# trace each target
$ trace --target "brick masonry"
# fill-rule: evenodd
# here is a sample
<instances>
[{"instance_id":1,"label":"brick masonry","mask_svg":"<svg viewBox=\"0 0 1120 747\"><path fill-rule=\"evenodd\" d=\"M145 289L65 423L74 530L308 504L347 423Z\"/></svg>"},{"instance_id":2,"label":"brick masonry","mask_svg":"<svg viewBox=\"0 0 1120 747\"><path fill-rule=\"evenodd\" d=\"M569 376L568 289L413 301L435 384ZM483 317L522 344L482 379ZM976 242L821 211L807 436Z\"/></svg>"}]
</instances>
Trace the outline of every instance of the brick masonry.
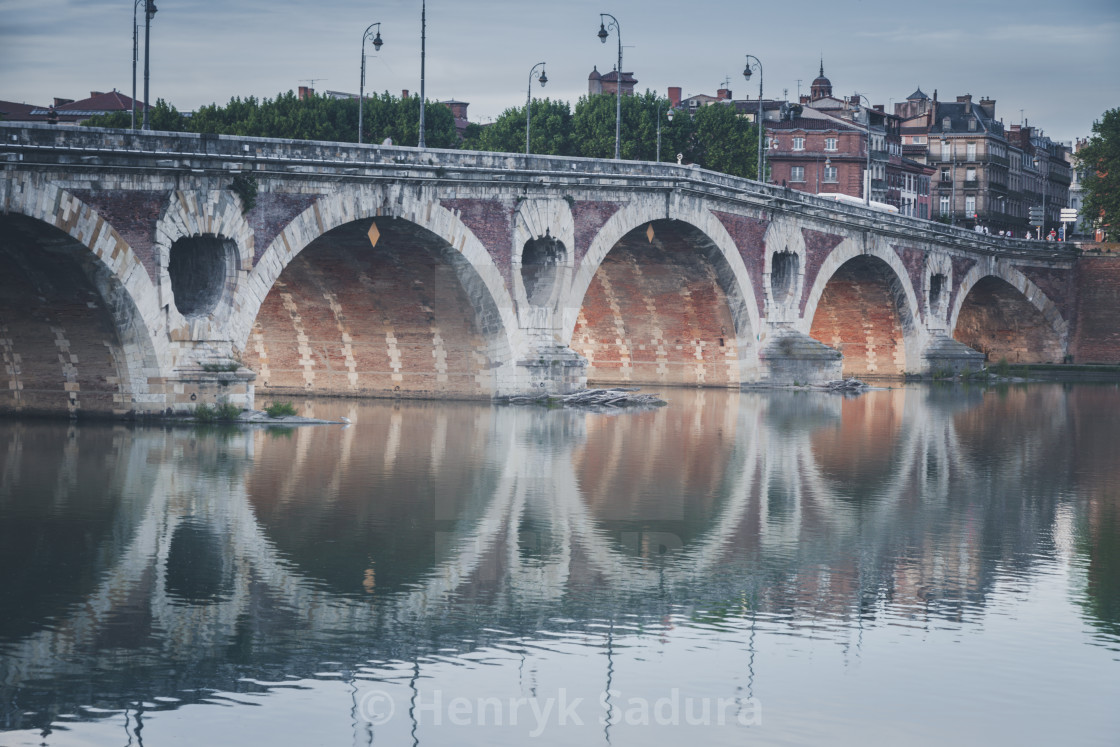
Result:
<instances>
[{"instance_id":1,"label":"brick masonry","mask_svg":"<svg viewBox=\"0 0 1120 747\"><path fill-rule=\"evenodd\" d=\"M805 261L803 293L800 303L801 312L804 313L810 290L817 277L821 267L832 251L843 240L843 236L807 229L802 229L805 248Z\"/></svg>"},{"instance_id":2,"label":"brick masonry","mask_svg":"<svg viewBox=\"0 0 1120 747\"><path fill-rule=\"evenodd\" d=\"M877 260L857 258L843 265L830 279L819 302L810 331L810 336L840 351L843 355L842 371L845 376L897 376L905 373L905 351L900 316L891 293L887 267Z\"/></svg>"},{"instance_id":3,"label":"brick masonry","mask_svg":"<svg viewBox=\"0 0 1120 747\"><path fill-rule=\"evenodd\" d=\"M962 306L954 333L954 338L974 349L986 354L991 362L1003 360L1013 363L1061 363L1064 354L1061 340L1051 325L1037 308L1028 302L1021 293L1002 279L988 276L973 286Z\"/></svg>"},{"instance_id":4,"label":"brick masonry","mask_svg":"<svg viewBox=\"0 0 1120 747\"><path fill-rule=\"evenodd\" d=\"M404 221L379 219L380 238L373 248L367 236L370 220L347 224L315 240L287 266L261 306L243 359L257 374L257 393L267 397L309 393L345 396L390 396L472 398L491 396L486 343L478 333L474 310L453 269L441 257L440 241Z\"/></svg>"},{"instance_id":5,"label":"brick masonry","mask_svg":"<svg viewBox=\"0 0 1120 747\"><path fill-rule=\"evenodd\" d=\"M600 266L585 297L573 336L572 347L589 360L588 381L593 384L644 384L734 386L739 384L734 326L725 296L710 260L679 231L664 222L658 222L653 242L646 237L647 226L634 230L621 241Z\"/></svg>"},{"instance_id":6,"label":"brick masonry","mask_svg":"<svg viewBox=\"0 0 1120 747\"><path fill-rule=\"evenodd\" d=\"M1120 256L1114 255L1083 256L1077 265L1077 298L1076 331L1069 348L1075 363L1120 363Z\"/></svg>"},{"instance_id":7,"label":"brick masonry","mask_svg":"<svg viewBox=\"0 0 1120 747\"><path fill-rule=\"evenodd\" d=\"M83 269L84 248L51 229L23 219L0 219L0 348L3 370L0 380L0 412L67 415L123 413L129 409L123 390L119 362L123 360L123 350L113 324L113 317ZM48 242L49 251L32 251L41 242Z\"/></svg>"},{"instance_id":8,"label":"brick masonry","mask_svg":"<svg viewBox=\"0 0 1120 747\"><path fill-rule=\"evenodd\" d=\"M765 235L770 222L766 220L731 214L720 211L712 211L731 236L743 261L751 281L758 308L758 313L762 316L765 296L763 285L763 275L765 267L766 249Z\"/></svg>"}]
</instances>

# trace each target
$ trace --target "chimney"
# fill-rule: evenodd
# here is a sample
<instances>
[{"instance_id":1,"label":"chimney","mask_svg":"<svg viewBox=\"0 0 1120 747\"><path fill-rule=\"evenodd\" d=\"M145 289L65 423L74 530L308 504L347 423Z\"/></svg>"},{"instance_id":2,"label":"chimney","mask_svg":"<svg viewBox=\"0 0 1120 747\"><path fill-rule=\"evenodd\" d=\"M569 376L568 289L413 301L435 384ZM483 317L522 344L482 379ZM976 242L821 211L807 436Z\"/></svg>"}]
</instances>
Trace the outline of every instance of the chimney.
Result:
<instances>
[{"instance_id":1,"label":"chimney","mask_svg":"<svg viewBox=\"0 0 1120 747\"><path fill-rule=\"evenodd\" d=\"M401 98L406 100L409 96L409 90L407 89L403 89L402 92Z\"/></svg>"},{"instance_id":2,"label":"chimney","mask_svg":"<svg viewBox=\"0 0 1120 747\"><path fill-rule=\"evenodd\" d=\"M104 92L98 91L91 91L90 94L90 98L93 98L102 95L104 95Z\"/></svg>"},{"instance_id":3,"label":"chimney","mask_svg":"<svg viewBox=\"0 0 1120 747\"><path fill-rule=\"evenodd\" d=\"M298 100L306 100L310 98L314 94L314 90L308 86L298 86Z\"/></svg>"},{"instance_id":4,"label":"chimney","mask_svg":"<svg viewBox=\"0 0 1120 747\"><path fill-rule=\"evenodd\" d=\"M677 86L671 86L667 88L667 93L670 104L673 108L679 107L681 99L681 87Z\"/></svg>"},{"instance_id":5,"label":"chimney","mask_svg":"<svg viewBox=\"0 0 1120 747\"><path fill-rule=\"evenodd\" d=\"M811 101L811 96L807 94L802 94L799 98L799 103L803 106L808 105Z\"/></svg>"},{"instance_id":6,"label":"chimney","mask_svg":"<svg viewBox=\"0 0 1120 747\"><path fill-rule=\"evenodd\" d=\"M995 113L995 108L996 100L985 97L980 100L979 105L982 110L989 119L993 120L996 118Z\"/></svg>"},{"instance_id":7,"label":"chimney","mask_svg":"<svg viewBox=\"0 0 1120 747\"><path fill-rule=\"evenodd\" d=\"M467 102L452 101L447 103L447 105L451 111L454 118L459 119L467 119L467 109L469 105Z\"/></svg>"},{"instance_id":8,"label":"chimney","mask_svg":"<svg viewBox=\"0 0 1120 747\"><path fill-rule=\"evenodd\" d=\"M716 96L717 100L730 100L732 93L730 89L725 88L721 88L716 91Z\"/></svg>"},{"instance_id":9,"label":"chimney","mask_svg":"<svg viewBox=\"0 0 1120 747\"><path fill-rule=\"evenodd\" d=\"M52 100L54 101L53 106L58 107L74 102L74 99L56 97Z\"/></svg>"},{"instance_id":10,"label":"chimney","mask_svg":"<svg viewBox=\"0 0 1120 747\"><path fill-rule=\"evenodd\" d=\"M966 95L956 97L956 103L966 103L971 104L972 100L971 94L964 94Z\"/></svg>"}]
</instances>

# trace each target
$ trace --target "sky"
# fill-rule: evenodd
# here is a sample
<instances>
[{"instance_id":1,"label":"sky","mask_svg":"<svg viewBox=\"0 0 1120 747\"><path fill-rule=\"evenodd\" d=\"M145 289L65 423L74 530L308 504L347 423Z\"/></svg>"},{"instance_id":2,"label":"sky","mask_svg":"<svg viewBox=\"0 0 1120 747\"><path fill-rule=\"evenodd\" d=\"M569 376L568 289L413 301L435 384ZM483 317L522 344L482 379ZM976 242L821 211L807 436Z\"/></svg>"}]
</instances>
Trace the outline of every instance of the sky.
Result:
<instances>
[{"instance_id":1,"label":"sky","mask_svg":"<svg viewBox=\"0 0 1120 747\"><path fill-rule=\"evenodd\" d=\"M918 88L945 101L967 93L997 99L997 116L1009 125L1025 120L1059 142L1090 135L1093 121L1120 102L1120 0L983 0L943 0L937 3L873 0L776 2L752 0L428 0L425 90L429 100L467 100L471 121L486 122L525 102L531 67L546 61L548 87L533 86L533 95L574 102L587 92L587 76L595 65L601 73L613 69L619 49L614 30L605 45L597 37L601 12L613 13L621 26L625 70L635 73L639 90L680 86L685 96L714 92L727 80L735 98L758 97L758 75L748 84L741 76L747 53L763 63L764 98L796 98L799 89L806 94L822 60L837 95L859 92L890 109ZM384 45L378 54L368 45L366 91L420 91L421 0L155 0L158 10L151 27L151 99L163 98L185 111L238 96L271 97L314 80L315 89L358 92L362 31L379 21ZM55 97L82 99L94 90L131 92L133 0L0 0L0 100L46 105ZM137 91L143 92L143 9Z\"/></svg>"}]
</instances>

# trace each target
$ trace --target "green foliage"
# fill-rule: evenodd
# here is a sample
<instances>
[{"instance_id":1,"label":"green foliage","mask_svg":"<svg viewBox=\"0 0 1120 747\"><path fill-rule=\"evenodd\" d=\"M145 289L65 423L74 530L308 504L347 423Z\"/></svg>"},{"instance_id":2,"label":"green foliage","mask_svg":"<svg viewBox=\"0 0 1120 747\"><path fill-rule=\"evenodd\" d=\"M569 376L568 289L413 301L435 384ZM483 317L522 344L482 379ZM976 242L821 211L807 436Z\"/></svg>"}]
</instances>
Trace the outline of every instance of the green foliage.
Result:
<instances>
[{"instance_id":1,"label":"green foliage","mask_svg":"<svg viewBox=\"0 0 1120 747\"><path fill-rule=\"evenodd\" d=\"M1078 166L1086 171L1082 182L1085 192L1083 215L1103 226L1108 240L1115 241L1120 240L1120 107L1105 111L1102 119L1093 123L1093 134L1086 146L1077 153Z\"/></svg>"},{"instance_id":2,"label":"green foliage","mask_svg":"<svg viewBox=\"0 0 1120 747\"><path fill-rule=\"evenodd\" d=\"M758 147L757 130L746 118L739 116L734 106L716 104L702 107L697 111L694 118L696 147L695 158L704 168L742 177L755 178L757 174L757 152Z\"/></svg>"},{"instance_id":3,"label":"green foliage","mask_svg":"<svg viewBox=\"0 0 1120 747\"><path fill-rule=\"evenodd\" d=\"M1006 358L1001 358L994 368L995 374L1000 377L1008 377L1010 374L1010 367Z\"/></svg>"},{"instance_id":4,"label":"green foliage","mask_svg":"<svg viewBox=\"0 0 1120 747\"><path fill-rule=\"evenodd\" d=\"M264 410L270 417L275 418L285 416L293 416L298 413L292 402L273 402Z\"/></svg>"},{"instance_id":5,"label":"green foliage","mask_svg":"<svg viewBox=\"0 0 1120 747\"><path fill-rule=\"evenodd\" d=\"M255 205L258 191L258 185L255 177L248 174L239 174L233 178L231 185L231 189L240 197L242 214L248 213Z\"/></svg>"},{"instance_id":6,"label":"green foliage","mask_svg":"<svg viewBox=\"0 0 1120 747\"><path fill-rule=\"evenodd\" d=\"M201 366L204 371L209 372L233 372L238 370L241 365L234 361L227 361L229 362L217 363L205 363Z\"/></svg>"},{"instance_id":7,"label":"green foliage","mask_svg":"<svg viewBox=\"0 0 1120 747\"><path fill-rule=\"evenodd\" d=\"M233 97L226 105L211 104L202 107L191 116L184 116L160 99L149 113L152 129L159 130L260 137L348 142L357 142L358 102L354 99L337 99L316 95L301 100L292 90L271 99ZM416 146L419 138L419 98L398 99L387 92L366 98L363 114L364 141L378 143L389 137L394 144ZM455 148L458 142L452 115L448 107L429 101L425 111L426 145L435 148ZM87 124L91 126L128 128L131 120L128 111L90 118Z\"/></svg>"},{"instance_id":8,"label":"green foliage","mask_svg":"<svg viewBox=\"0 0 1120 747\"><path fill-rule=\"evenodd\" d=\"M572 115L568 103L546 99L536 99L531 104L532 120L530 124L531 150L532 154L561 155L571 155L571 125ZM525 107L508 108L490 126L478 128L477 132L468 130L461 145L463 149L513 153L523 153L525 148L525 134L526 116Z\"/></svg>"},{"instance_id":9,"label":"green foliage","mask_svg":"<svg viewBox=\"0 0 1120 747\"><path fill-rule=\"evenodd\" d=\"M234 420L238 419L241 413L241 408L228 403L221 403L214 407L204 404L200 404L194 409L193 414L195 420L207 423L213 422Z\"/></svg>"},{"instance_id":10,"label":"green foliage","mask_svg":"<svg viewBox=\"0 0 1120 747\"><path fill-rule=\"evenodd\" d=\"M625 160L656 161L658 109L660 105L662 143L661 148L662 161L675 162L675 154L680 152L691 162L692 122L683 112L678 112L672 122L667 119L668 101L648 90L642 95L622 96L620 157ZM614 93L581 97L577 103L572 118L573 155L594 158L613 158L617 101Z\"/></svg>"},{"instance_id":11,"label":"green foliage","mask_svg":"<svg viewBox=\"0 0 1120 747\"><path fill-rule=\"evenodd\" d=\"M151 130L176 132L187 131L186 123L190 120L183 115L172 105L162 99L158 99L154 105L149 109L149 124ZM126 129L131 128L131 111L121 111L91 117L83 122L84 126ZM137 127L141 126L143 115L142 108L138 106L136 115Z\"/></svg>"}]
</instances>

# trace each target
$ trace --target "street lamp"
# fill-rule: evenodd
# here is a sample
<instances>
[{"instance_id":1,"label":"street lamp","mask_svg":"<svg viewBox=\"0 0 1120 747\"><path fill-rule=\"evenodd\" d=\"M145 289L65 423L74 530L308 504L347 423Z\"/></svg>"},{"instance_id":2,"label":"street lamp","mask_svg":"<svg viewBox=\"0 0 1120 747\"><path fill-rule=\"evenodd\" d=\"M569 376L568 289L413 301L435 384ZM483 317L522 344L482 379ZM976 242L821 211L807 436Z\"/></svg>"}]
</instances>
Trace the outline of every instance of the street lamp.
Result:
<instances>
[{"instance_id":1,"label":"street lamp","mask_svg":"<svg viewBox=\"0 0 1120 747\"><path fill-rule=\"evenodd\" d=\"M763 102L763 69L761 63L756 56L746 55L747 62L743 72L744 77L749 83L752 73L752 68L757 69L759 74L759 100L758 123L758 157L757 161L758 169L757 177L759 181L766 182L765 161L765 154L763 146L764 139ZM754 60L753 65L750 60Z\"/></svg>"},{"instance_id":2,"label":"street lamp","mask_svg":"<svg viewBox=\"0 0 1120 747\"><path fill-rule=\"evenodd\" d=\"M133 33L132 83L131 129L136 130L136 99L138 51L138 35L137 12L139 6L141 2L145 2L145 0L134 0Z\"/></svg>"},{"instance_id":3,"label":"street lamp","mask_svg":"<svg viewBox=\"0 0 1120 747\"><path fill-rule=\"evenodd\" d=\"M422 26L421 49L421 77L420 100L419 131L418 146L421 150L426 147L425 128L425 67L426 45L426 1L422 3Z\"/></svg>"},{"instance_id":4,"label":"street lamp","mask_svg":"<svg viewBox=\"0 0 1120 747\"><path fill-rule=\"evenodd\" d=\"M620 26L616 18L608 13L600 13L601 25L598 35L602 43L606 43L609 33L612 28L616 33L618 41L618 61L616 71L616 126L614 159L620 160L621 103L623 51L622 50ZM605 18L611 18L612 24L605 24Z\"/></svg>"},{"instance_id":5,"label":"street lamp","mask_svg":"<svg viewBox=\"0 0 1120 747\"><path fill-rule=\"evenodd\" d=\"M865 181L866 179L865 192L865 205L869 206L871 190L871 172L870 165L871 143L871 126L870 113L872 108L867 97L858 93L854 93L855 97L859 100L866 102L867 116L866 132L867 136ZM855 112L852 114L858 113L859 105L857 101Z\"/></svg>"},{"instance_id":6,"label":"street lamp","mask_svg":"<svg viewBox=\"0 0 1120 747\"><path fill-rule=\"evenodd\" d=\"M157 9L153 0L145 0L145 50L144 73L144 106L142 128L146 130L150 130L149 114L149 62L150 40L150 21L157 11Z\"/></svg>"},{"instance_id":7,"label":"street lamp","mask_svg":"<svg viewBox=\"0 0 1120 747\"><path fill-rule=\"evenodd\" d=\"M544 68L545 62L540 62L532 67L529 75L528 82L527 102L526 111L526 155L530 155L530 136L531 114L531 87L537 68L541 68L540 73L536 76L542 88L547 84L548 80Z\"/></svg>"},{"instance_id":8,"label":"street lamp","mask_svg":"<svg viewBox=\"0 0 1120 747\"><path fill-rule=\"evenodd\" d=\"M657 162L660 162L661 132L661 110L666 102L660 101L658 105L657 118L657 134L656 157ZM666 115L671 124L674 114L674 110L671 105Z\"/></svg>"},{"instance_id":9,"label":"street lamp","mask_svg":"<svg viewBox=\"0 0 1120 747\"><path fill-rule=\"evenodd\" d=\"M360 84L359 103L358 144L362 144L362 131L364 100L364 88L366 64L365 59L365 45L367 40L371 40L375 51L379 51L383 44L379 31L380 29L380 21L369 25L362 35L361 52L361 65ZM375 35L371 37L370 32L376 27Z\"/></svg>"}]
</instances>

